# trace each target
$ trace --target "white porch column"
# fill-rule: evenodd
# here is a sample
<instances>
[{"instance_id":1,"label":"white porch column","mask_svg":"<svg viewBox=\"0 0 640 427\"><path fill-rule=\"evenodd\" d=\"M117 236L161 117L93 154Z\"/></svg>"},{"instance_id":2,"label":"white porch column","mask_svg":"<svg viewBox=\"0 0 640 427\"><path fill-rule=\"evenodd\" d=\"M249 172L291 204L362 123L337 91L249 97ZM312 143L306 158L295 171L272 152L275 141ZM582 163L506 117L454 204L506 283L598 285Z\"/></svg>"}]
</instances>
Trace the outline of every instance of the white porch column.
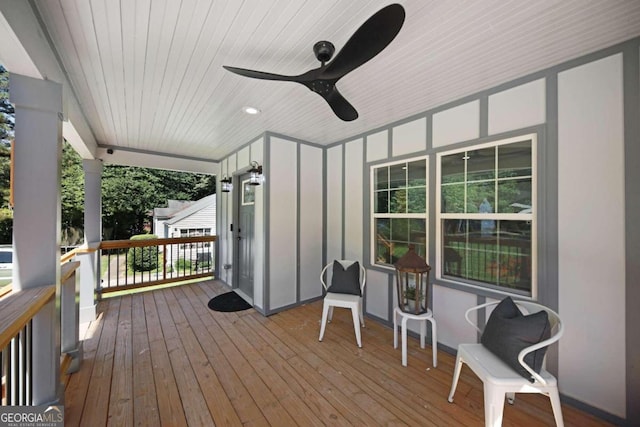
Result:
<instances>
[{"instance_id":1,"label":"white porch column","mask_svg":"<svg viewBox=\"0 0 640 427\"><path fill-rule=\"evenodd\" d=\"M101 160L83 160L83 166L85 178L85 202L84 225L84 237L85 245L89 248L96 248L101 240L101 178L103 167ZM99 280L98 262L99 254L98 251L77 255L81 263L80 272L80 324L96 320L95 290Z\"/></svg>"},{"instance_id":2,"label":"white porch column","mask_svg":"<svg viewBox=\"0 0 640 427\"><path fill-rule=\"evenodd\" d=\"M13 285L16 290L27 289L56 284L57 288L56 299L60 294L60 231L61 227L60 184L60 168L62 141L62 86L54 82L36 79L11 73L9 83L10 100L15 106L15 136L13 166L14 217L13 224ZM40 311L33 320L33 397L35 406L58 401L60 355L59 316L55 302L51 302Z\"/></svg>"}]
</instances>

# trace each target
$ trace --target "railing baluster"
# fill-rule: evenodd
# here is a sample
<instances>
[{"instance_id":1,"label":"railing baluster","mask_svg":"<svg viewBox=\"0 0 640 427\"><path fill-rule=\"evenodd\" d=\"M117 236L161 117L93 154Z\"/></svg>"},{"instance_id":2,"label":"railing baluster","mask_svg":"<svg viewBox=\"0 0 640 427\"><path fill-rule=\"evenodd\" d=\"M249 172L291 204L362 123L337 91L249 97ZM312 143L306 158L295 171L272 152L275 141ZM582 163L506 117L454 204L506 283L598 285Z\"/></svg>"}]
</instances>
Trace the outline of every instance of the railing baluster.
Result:
<instances>
[{"instance_id":1,"label":"railing baluster","mask_svg":"<svg viewBox=\"0 0 640 427\"><path fill-rule=\"evenodd\" d=\"M115 241L102 241L100 247L102 251L116 251L116 265L112 266L112 259L108 259L110 276L114 268L118 270L117 279L109 278L109 286L104 288L102 292L109 292L118 290L143 287L166 283L182 281L192 278L205 278L211 274L215 274L213 256L216 236L198 236L182 238L165 238L133 241L129 240ZM138 268L129 273L128 268L132 261L139 264L154 260L154 256L156 261L156 269L140 271ZM124 263L120 262L120 255L124 253ZM125 276L120 278L121 273ZM132 249L132 254L128 252ZM119 271L124 268L124 272Z\"/></svg>"},{"instance_id":2,"label":"railing baluster","mask_svg":"<svg viewBox=\"0 0 640 427\"><path fill-rule=\"evenodd\" d=\"M19 361L17 356L18 354L18 344L15 336L11 341L11 361L12 365L11 376L11 405L17 405L18 390L19 376Z\"/></svg>"},{"instance_id":3,"label":"railing baluster","mask_svg":"<svg viewBox=\"0 0 640 427\"><path fill-rule=\"evenodd\" d=\"M26 393L26 400L29 405L33 404L33 378L32 374L33 370L33 322L31 319L25 327L26 334L26 344L27 342L26 354L27 360L26 364L27 370Z\"/></svg>"},{"instance_id":4,"label":"railing baluster","mask_svg":"<svg viewBox=\"0 0 640 427\"><path fill-rule=\"evenodd\" d=\"M163 246L163 266L162 270L163 280L166 280L167 266L167 246L165 243Z\"/></svg>"},{"instance_id":5,"label":"railing baluster","mask_svg":"<svg viewBox=\"0 0 640 427\"><path fill-rule=\"evenodd\" d=\"M0 385L1 393L0 397L1 399L0 403L3 407L7 405L7 379L9 371L8 362L8 357L7 346L0 351Z\"/></svg>"},{"instance_id":6,"label":"railing baluster","mask_svg":"<svg viewBox=\"0 0 640 427\"><path fill-rule=\"evenodd\" d=\"M27 373L26 372L26 363L25 356L26 358L25 333L25 326L19 334L17 338L18 350L18 405L26 405L25 399L26 401L25 390L26 386L25 381Z\"/></svg>"}]
</instances>

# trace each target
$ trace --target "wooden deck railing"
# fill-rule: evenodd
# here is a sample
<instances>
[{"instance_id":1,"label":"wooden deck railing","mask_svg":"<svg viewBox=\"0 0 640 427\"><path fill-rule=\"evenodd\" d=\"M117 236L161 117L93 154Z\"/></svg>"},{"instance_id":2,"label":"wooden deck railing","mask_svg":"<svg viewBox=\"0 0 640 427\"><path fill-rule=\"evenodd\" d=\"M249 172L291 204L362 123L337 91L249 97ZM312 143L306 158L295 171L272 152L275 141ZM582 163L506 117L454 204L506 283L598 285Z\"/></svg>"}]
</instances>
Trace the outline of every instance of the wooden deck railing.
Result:
<instances>
[{"instance_id":1,"label":"wooden deck railing","mask_svg":"<svg viewBox=\"0 0 640 427\"><path fill-rule=\"evenodd\" d=\"M48 305L53 303L56 298L56 285L33 288L7 292L0 296L0 406L15 405L33 405L33 359L36 351L44 351L39 346L45 343L34 343L33 328L33 319ZM53 318L57 310L49 310L53 317L46 322L60 325L59 336L61 341L59 357L60 361L60 375L63 376L78 368L80 361L78 356L79 340L78 305L77 300L76 271L80 263L68 261L61 265L60 320ZM57 343L53 343L54 349L49 349L52 355L57 348Z\"/></svg>"},{"instance_id":2,"label":"wooden deck railing","mask_svg":"<svg viewBox=\"0 0 640 427\"><path fill-rule=\"evenodd\" d=\"M98 296L104 293L127 289L137 288L206 277L212 277L215 272L215 246L216 236L201 236L199 237L173 238L163 238L143 240L127 240L105 241L101 242L100 247L101 254L100 259L100 285L98 289Z\"/></svg>"}]
</instances>

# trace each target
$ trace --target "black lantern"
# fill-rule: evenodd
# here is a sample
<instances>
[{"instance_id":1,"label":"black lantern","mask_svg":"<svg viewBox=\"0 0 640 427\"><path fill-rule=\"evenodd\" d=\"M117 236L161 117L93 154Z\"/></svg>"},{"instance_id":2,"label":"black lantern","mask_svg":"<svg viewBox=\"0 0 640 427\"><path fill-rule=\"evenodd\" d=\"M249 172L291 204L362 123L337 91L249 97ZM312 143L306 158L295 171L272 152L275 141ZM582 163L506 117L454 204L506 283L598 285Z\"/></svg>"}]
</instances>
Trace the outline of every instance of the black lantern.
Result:
<instances>
[{"instance_id":1,"label":"black lantern","mask_svg":"<svg viewBox=\"0 0 640 427\"><path fill-rule=\"evenodd\" d=\"M410 245L407 253L394 264L396 271L396 285L398 305L403 312L414 314L427 313L429 276L431 268L426 262L424 258L420 257L415 251L413 245Z\"/></svg>"},{"instance_id":2,"label":"black lantern","mask_svg":"<svg viewBox=\"0 0 640 427\"><path fill-rule=\"evenodd\" d=\"M248 184L252 185L260 185L262 182L262 166L257 163L256 161L252 161L251 164L251 169L247 170L250 175Z\"/></svg>"},{"instance_id":3,"label":"black lantern","mask_svg":"<svg viewBox=\"0 0 640 427\"><path fill-rule=\"evenodd\" d=\"M233 188L232 179L231 177L227 177L225 174L221 180L221 191L224 192L230 192Z\"/></svg>"}]
</instances>

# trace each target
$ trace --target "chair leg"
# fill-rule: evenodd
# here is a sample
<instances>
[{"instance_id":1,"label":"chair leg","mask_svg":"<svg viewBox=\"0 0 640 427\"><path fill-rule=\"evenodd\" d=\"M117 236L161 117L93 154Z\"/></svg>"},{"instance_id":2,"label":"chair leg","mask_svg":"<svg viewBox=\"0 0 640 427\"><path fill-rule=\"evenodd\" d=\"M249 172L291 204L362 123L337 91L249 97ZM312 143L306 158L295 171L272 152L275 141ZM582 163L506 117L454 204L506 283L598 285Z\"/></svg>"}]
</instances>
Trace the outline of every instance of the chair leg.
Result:
<instances>
[{"instance_id":1,"label":"chair leg","mask_svg":"<svg viewBox=\"0 0 640 427\"><path fill-rule=\"evenodd\" d=\"M453 399L457 386L462 366L464 362L460 356L459 354L456 358L456 362L452 382L450 393L448 398L448 402L453 403Z\"/></svg>"},{"instance_id":2,"label":"chair leg","mask_svg":"<svg viewBox=\"0 0 640 427\"><path fill-rule=\"evenodd\" d=\"M394 309L393 314L393 319L394 339L394 349L397 349L398 345L398 336L397 331L398 333L397 317L398 315L396 311Z\"/></svg>"},{"instance_id":3,"label":"chair leg","mask_svg":"<svg viewBox=\"0 0 640 427\"><path fill-rule=\"evenodd\" d=\"M361 321L361 325L364 329L365 325L363 313L363 304L361 299L358 304L360 323Z\"/></svg>"},{"instance_id":4,"label":"chair leg","mask_svg":"<svg viewBox=\"0 0 640 427\"><path fill-rule=\"evenodd\" d=\"M556 388L549 391L549 395L556 424L556 426L560 427L564 426L560 400L558 390L557 388Z\"/></svg>"},{"instance_id":5,"label":"chair leg","mask_svg":"<svg viewBox=\"0 0 640 427\"><path fill-rule=\"evenodd\" d=\"M485 423L485 427L501 427L502 423L504 407L505 395L504 390L492 386L491 383L484 381L484 401Z\"/></svg>"},{"instance_id":6,"label":"chair leg","mask_svg":"<svg viewBox=\"0 0 640 427\"><path fill-rule=\"evenodd\" d=\"M328 312L328 322L331 322L332 320L334 307L332 306L330 306Z\"/></svg>"},{"instance_id":7,"label":"chair leg","mask_svg":"<svg viewBox=\"0 0 640 427\"><path fill-rule=\"evenodd\" d=\"M361 337L358 308L357 307L353 307L351 308L354 327L356 338L357 343L360 348L362 347L361 338Z\"/></svg>"},{"instance_id":8,"label":"chair leg","mask_svg":"<svg viewBox=\"0 0 640 427\"><path fill-rule=\"evenodd\" d=\"M319 341L322 341L324 334L328 316L329 308L329 306L325 303L323 306L323 310L321 324L319 339Z\"/></svg>"}]
</instances>

